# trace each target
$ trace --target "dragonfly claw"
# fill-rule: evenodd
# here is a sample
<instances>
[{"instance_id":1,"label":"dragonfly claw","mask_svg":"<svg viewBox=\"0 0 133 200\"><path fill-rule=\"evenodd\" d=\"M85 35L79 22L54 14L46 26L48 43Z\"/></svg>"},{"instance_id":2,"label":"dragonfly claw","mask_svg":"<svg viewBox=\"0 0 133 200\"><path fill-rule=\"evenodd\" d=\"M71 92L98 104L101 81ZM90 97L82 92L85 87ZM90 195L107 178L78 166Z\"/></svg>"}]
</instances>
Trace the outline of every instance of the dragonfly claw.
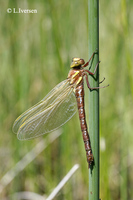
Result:
<instances>
[{"instance_id":1,"label":"dragonfly claw","mask_svg":"<svg viewBox=\"0 0 133 200\"><path fill-rule=\"evenodd\" d=\"M100 85L105 79L105 76L102 81L99 82Z\"/></svg>"}]
</instances>

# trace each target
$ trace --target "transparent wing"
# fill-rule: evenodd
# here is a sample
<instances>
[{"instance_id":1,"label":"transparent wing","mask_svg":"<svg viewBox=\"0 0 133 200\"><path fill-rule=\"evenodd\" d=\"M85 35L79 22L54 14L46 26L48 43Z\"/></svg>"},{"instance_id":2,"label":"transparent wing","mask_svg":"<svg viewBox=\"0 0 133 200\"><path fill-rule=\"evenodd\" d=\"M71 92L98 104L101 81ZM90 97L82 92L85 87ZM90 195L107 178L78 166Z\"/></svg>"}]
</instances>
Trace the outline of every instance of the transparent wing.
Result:
<instances>
[{"instance_id":1,"label":"transparent wing","mask_svg":"<svg viewBox=\"0 0 133 200\"><path fill-rule=\"evenodd\" d=\"M73 91L73 87L70 85L68 80L65 80L60 83L54 88L49 93L47 96L38 103L26 111L15 120L13 127L13 131L18 134L18 139L22 140L34 138L49 132L53 131L61 126L69 120L75 113L77 109L77 105L75 95Z\"/></svg>"}]
</instances>

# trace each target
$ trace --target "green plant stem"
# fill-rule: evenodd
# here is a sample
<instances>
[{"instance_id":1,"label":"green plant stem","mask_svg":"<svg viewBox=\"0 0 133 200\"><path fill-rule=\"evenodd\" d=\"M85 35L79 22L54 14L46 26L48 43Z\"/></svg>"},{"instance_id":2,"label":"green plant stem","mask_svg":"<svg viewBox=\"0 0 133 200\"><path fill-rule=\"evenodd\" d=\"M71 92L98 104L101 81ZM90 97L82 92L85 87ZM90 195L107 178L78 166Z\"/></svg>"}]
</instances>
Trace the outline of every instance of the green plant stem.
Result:
<instances>
[{"instance_id":1,"label":"green plant stem","mask_svg":"<svg viewBox=\"0 0 133 200\"><path fill-rule=\"evenodd\" d=\"M91 142L92 150L94 158L94 164L90 170L89 168L89 200L99 200L99 90L94 90L89 92L89 131ZM88 15L89 19L88 20L89 30L88 35L89 33L89 58L93 53L97 48L98 52L98 53L94 55L94 58L90 69L93 73L97 63L99 62L99 1L97 0L88 0ZM90 76L89 80L91 88L92 87L98 87L99 83L99 71L97 70L96 74L92 77Z\"/></svg>"}]
</instances>

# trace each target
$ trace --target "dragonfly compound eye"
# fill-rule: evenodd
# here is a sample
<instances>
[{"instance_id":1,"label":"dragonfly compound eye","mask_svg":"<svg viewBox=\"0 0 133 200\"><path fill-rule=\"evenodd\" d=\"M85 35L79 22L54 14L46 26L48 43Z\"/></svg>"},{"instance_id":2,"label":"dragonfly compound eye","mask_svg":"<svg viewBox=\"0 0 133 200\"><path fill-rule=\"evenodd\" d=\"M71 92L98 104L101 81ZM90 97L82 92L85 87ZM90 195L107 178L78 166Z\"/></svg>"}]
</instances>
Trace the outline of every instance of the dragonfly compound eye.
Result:
<instances>
[{"instance_id":1,"label":"dragonfly compound eye","mask_svg":"<svg viewBox=\"0 0 133 200\"><path fill-rule=\"evenodd\" d=\"M80 59L80 63L82 66L85 62L84 59Z\"/></svg>"}]
</instances>

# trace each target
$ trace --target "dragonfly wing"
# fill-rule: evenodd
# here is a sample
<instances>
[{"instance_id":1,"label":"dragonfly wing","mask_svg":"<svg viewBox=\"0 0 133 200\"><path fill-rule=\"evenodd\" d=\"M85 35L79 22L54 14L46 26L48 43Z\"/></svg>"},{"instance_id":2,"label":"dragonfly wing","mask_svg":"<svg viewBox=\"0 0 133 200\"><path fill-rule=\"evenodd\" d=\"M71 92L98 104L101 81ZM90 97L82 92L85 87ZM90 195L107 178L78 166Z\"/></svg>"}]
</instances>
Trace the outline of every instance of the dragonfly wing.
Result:
<instances>
[{"instance_id":1,"label":"dragonfly wing","mask_svg":"<svg viewBox=\"0 0 133 200\"><path fill-rule=\"evenodd\" d=\"M13 132L16 133L17 133L20 126L31 117L35 115L41 111L42 110L46 108L61 94L62 90L63 90L68 87L68 83L69 84L67 80L65 80L63 81L56 86L46 95L44 99L43 99L39 102L20 115L15 121L13 125Z\"/></svg>"},{"instance_id":2,"label":"dragonfly wing","mask_svg":"<svg viewBox=\"0 0 133 200\"><path fill-rule=\"evenodd\" d=\"M18 138L22 140L26 139L30 139L44 134L52 131L58 128L68 121L75 113L77 109L76 99L73 90L72 86L70 85L68 80L66 80L57 85L42 101L34 106L33 107L23 114L21 116L18 120L20 119L21 121L20 126L17 133L18 134ZM45 101L45 105L44 107L44 103Z\"/></svg>"}]
</instances>

